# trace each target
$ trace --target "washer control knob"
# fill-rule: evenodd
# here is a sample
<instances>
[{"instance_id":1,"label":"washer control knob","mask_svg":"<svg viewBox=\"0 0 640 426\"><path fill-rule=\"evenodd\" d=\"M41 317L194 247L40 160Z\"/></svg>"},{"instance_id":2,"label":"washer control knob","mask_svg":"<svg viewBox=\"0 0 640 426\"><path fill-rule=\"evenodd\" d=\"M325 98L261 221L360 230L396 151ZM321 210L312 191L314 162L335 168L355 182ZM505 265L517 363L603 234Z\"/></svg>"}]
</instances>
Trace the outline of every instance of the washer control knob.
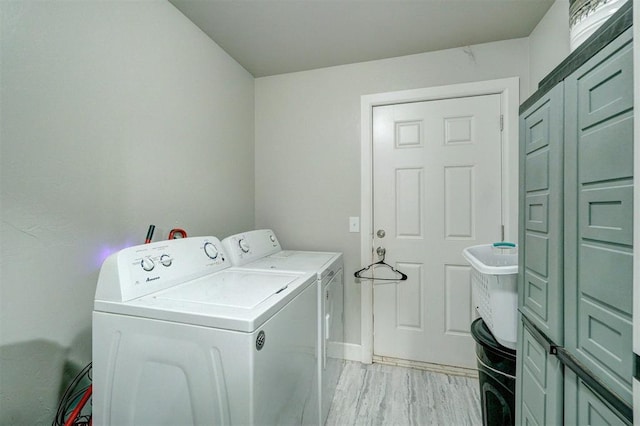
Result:
<instances>
[{"instance_id":1,"label":"washer control knob","mask_svg":"<svg viewBox=\"0 0 640 426\"><path fill-rule=\"evenodd\" d=\"M276 239L275 235L271 234L270 235L269 237L271 242L274 243L276 242Z\"/></svg>"},{"instance_id":2,"label":"washer control knob","mask_svg":"<svg viewBox=\"0 0 640 426\"><path fill-rule=\"evenodd\" d=\"M149 257L144 257L141 261L141 266L143 269L144 270L148 272L153 270L155 266L155 264L153 260Z\"/></svg>"},{"instance_id":3,"label":"washer control knob","mask_svg":"<svg viewBox=\"0 0 640 426\"><path fill-rule=\"evenodd\" d=\"M163 254L160 258L160 262L163 266L167 267L171 266L172 262L172 258L168 255L167 254Z\"/></svg>"},{"instance_id":4,"label":"washer control knob","mask_svg":"<svg viewBox=\"0 0 640 426\"><path fill-rule=\"evenodd\" d=\"M248 244L244 238L243 238L238 241L238 243L240 248L244 253L248 253L250 249L250 245Z\"/></svg>"},{"instance_id":5,"label":"washer control knob","mask_svg":"<svg viewBox=\"0 0 640 426\"><path fill-rule=\"evenodd\" d=\"M206 242L203 248L206 255L210 258L214 260L217 258L219 253L218 250L213 243L209 242Z\"/></svg>"}]
</instances>

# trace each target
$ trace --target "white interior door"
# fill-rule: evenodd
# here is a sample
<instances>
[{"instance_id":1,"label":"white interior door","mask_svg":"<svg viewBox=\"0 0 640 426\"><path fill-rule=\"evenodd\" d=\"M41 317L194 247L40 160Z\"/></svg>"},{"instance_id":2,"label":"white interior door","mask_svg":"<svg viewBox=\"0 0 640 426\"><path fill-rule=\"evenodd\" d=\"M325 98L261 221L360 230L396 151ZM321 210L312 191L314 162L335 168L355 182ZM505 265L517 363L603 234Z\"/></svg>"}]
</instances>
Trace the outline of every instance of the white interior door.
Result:
<instances>
[{"instance_id":1,"label":"white interior door","mask_svg":"<svg viewBox=\"0 0 640 426\"><path fill-rule=\"evenodd\" d=\"M475 369L474 342L469 331L471 322L475 317L471 299L470 268L461 254L464 247L498 241L501 237L501 113L500 94L374 107L373 115L374 247L386 248L386 262L408 275L407 281L374 281L374 355ZM373 274L378 277L393 277L379 266Z\"/></svg>"}]
</instances>

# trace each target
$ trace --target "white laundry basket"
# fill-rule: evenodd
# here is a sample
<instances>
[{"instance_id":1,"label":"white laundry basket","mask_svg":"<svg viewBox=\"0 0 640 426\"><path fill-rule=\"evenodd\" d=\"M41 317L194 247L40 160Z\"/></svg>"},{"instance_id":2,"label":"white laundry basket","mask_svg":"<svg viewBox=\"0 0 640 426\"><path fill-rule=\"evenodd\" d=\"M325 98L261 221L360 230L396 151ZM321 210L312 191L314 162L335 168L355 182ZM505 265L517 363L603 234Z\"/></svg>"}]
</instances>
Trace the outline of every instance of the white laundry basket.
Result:
<instances>
[{"instance_id":1,"label":"white laundry basket","mask_svg":"<svg viewBox=\"0 0 640 426\"><path fill-rule=\"evenodd\" d=\"M463 255L472 267L471 277L473 302L478 312L498 342L505 347L512 349L516 349L517 333L517 289L518 255L517 246L512 243L496 243L469 247L463 250Z\"/></svg>"}]
</instances>

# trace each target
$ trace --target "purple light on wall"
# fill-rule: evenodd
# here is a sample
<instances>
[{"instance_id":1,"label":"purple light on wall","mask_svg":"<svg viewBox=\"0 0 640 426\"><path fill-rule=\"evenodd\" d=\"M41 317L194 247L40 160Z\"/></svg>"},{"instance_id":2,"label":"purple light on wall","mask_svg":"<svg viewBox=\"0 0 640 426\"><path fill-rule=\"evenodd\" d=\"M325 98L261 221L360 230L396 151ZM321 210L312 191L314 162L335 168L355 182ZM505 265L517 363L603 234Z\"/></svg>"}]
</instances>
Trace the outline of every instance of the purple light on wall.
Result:
<instances>
[{"instance_id":1,"label":"purple light on wall","mask_svg":"<svg viewBox=\"0 0 640 426\"><path fill-rule=\"evenodd\" d=\"M118 252L123 249L135 245L130 241L126 241L121 244L112 246L110 245L104 245L100 246L94 258L95 266L100 269L105 260L111 255Z\"/></svg>"}]
</instances>

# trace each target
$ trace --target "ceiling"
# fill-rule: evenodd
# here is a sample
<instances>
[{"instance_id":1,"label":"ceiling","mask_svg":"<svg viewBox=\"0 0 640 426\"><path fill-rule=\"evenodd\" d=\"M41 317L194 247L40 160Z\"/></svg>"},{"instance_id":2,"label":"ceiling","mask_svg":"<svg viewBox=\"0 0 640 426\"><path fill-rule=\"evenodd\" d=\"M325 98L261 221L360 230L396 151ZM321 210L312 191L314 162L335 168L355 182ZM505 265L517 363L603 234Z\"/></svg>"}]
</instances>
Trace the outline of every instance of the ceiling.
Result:
<instances>
[{"instance_id":1,"label":"ceiling","mask_svg":"<svg viewBox=\"0 0 640 426\"><path fill-rule=\"evenodd\" d=\"M170 0L177 8L255 77L259 77L413 54L528 36L555 0L285 0Z\"/></svg>"}]
</instances>

